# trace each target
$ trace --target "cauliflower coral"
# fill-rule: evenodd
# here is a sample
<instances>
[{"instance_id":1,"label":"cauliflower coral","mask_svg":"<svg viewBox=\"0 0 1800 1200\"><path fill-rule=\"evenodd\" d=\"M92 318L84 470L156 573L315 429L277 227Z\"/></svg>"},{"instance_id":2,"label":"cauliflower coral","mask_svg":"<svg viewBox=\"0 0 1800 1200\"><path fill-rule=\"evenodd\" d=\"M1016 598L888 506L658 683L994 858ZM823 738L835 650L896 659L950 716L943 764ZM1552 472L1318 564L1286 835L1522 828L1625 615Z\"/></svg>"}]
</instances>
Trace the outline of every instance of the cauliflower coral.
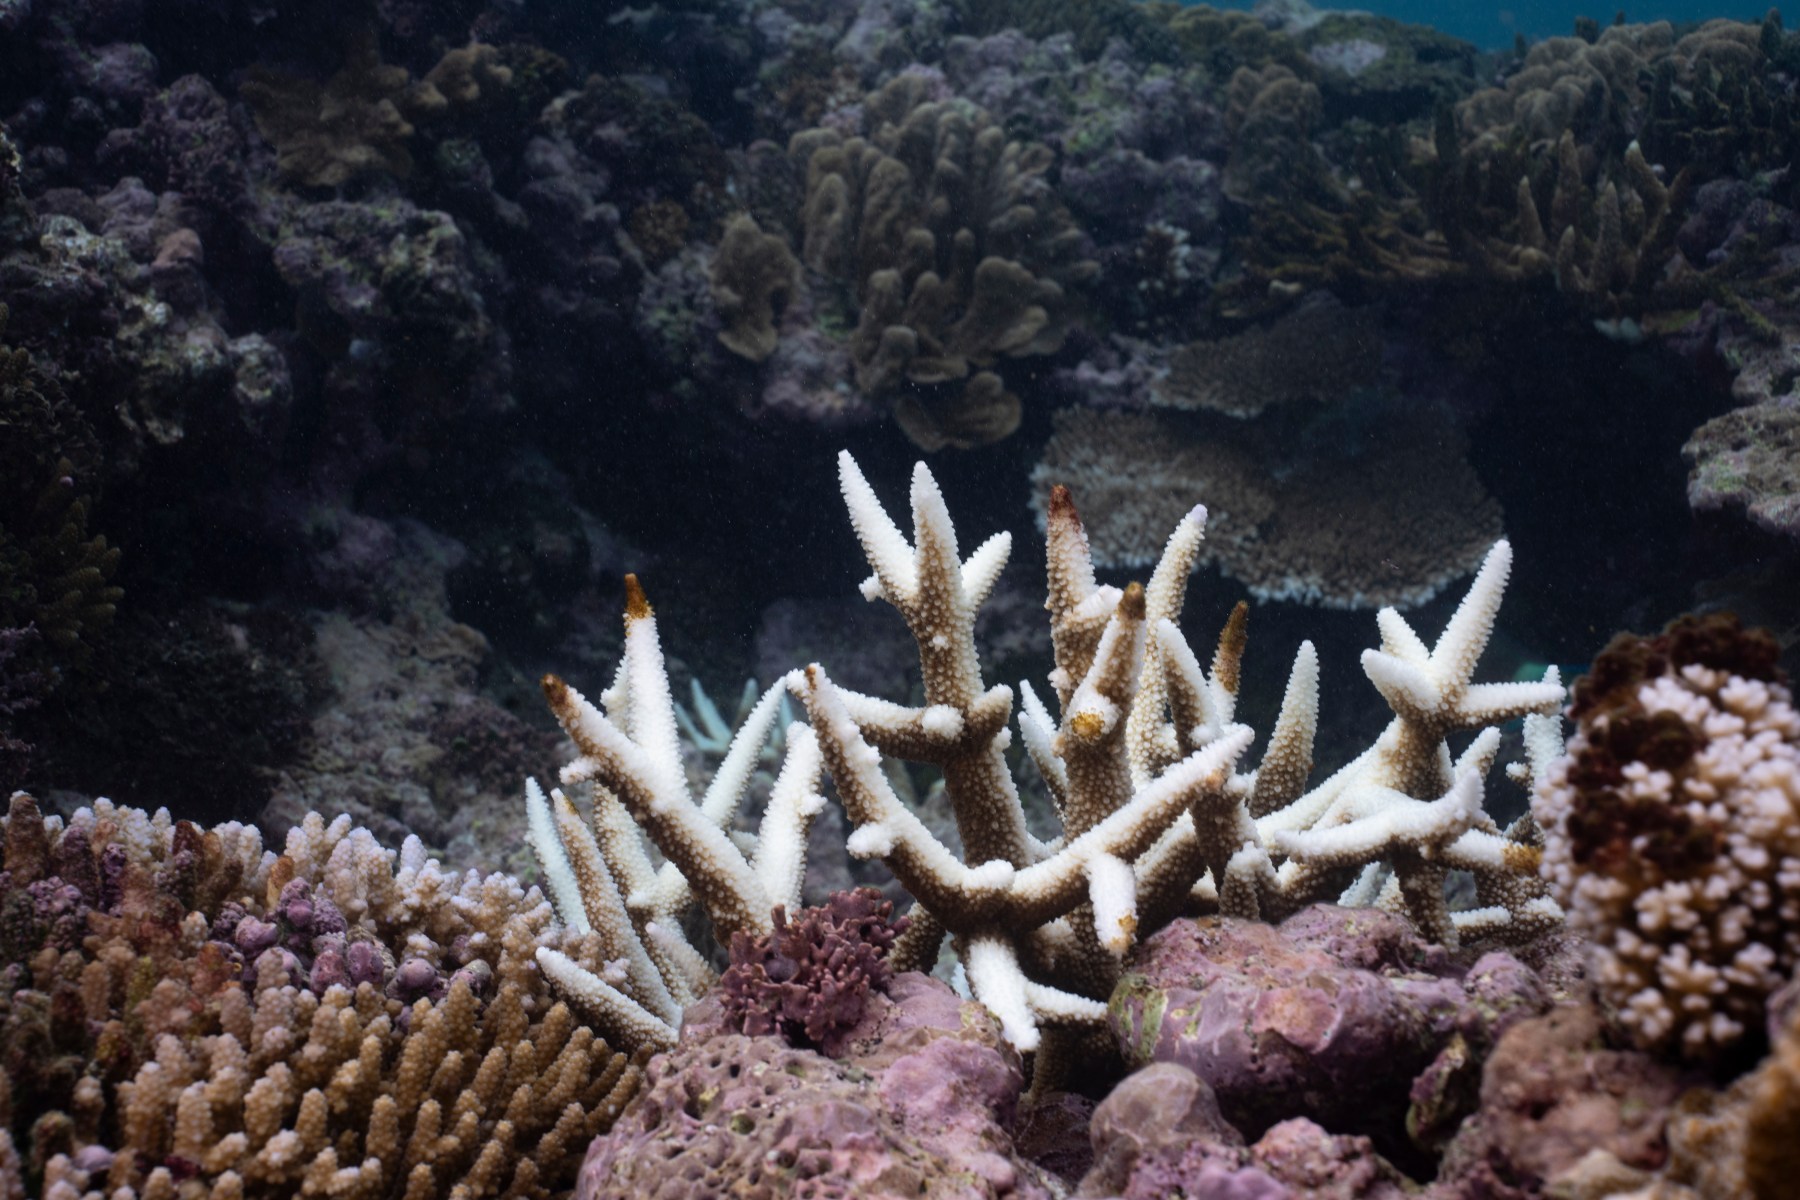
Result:
<instances>
[{"instance_id":1,"label":"cauliflower coral","mask_svg":"<svg viewBox=\"0 0 1800 1200\"><path fill-rule=\"evenodd\" d=\"M1654 639L1621 635L1609 645L1574 691L1575 735L1536 791L1532 809L1545 834L1544 874L1567 911L1570 928L1592 941L1599 992L1641 1047L1704 1062L1761 1033L1767 996L1791 977L1800 958L1800 723L1772 636L1740 628L1734 616L1685 617Z\"/></svg>"}]
</instances>

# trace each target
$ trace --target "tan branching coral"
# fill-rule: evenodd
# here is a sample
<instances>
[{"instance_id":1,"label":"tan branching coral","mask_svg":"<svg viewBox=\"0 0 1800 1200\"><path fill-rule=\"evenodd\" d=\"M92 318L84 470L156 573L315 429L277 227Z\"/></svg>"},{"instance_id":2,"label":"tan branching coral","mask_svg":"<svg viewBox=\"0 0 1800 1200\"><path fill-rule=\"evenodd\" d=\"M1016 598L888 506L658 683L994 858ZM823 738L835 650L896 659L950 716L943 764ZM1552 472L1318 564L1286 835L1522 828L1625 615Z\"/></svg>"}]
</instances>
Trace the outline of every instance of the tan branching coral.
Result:
<instances>
[{"instance_id":1,"label":"tan branching coral","mask_svg":"<svg viewBox=\"0 0 1800 1200\"><path fill-rule=\"evenodd\" d=\"M1714 19L1678 37L1669 23L1613 26L1592 39L1554 38L1531 46L1519 71L1440 114L1432 158L1431 216L1460 258L1483 274L1507 282L1550 275L1580 309L1607 323L1607 332L1638 336L1637 328L1616 323L1654 310L1685 310L1707 297L1729 304L1729 285L1757 250L1743 244L1717 263L1690 263L1676 250L1676 237L1697 188L1719 178L1746 178L1791 162L1795 148L1792 101L1774 53L1783 40L1777 13L1759 24Z\"/></svg>"},{"instance_id":2,"label":"tan branching coral","mask_svg":"<svg viewBox=\"0 0 1800 1200\"><path fill-rule=\"evenodd\" d=\"M714 254L710 280L713 303L725 325L716 336L727 349L754 362L761 362L774 352L779 337L776 322L780 304L785 304L795 288L800 267L783 237L764 233L749 214L739 214L730 220Z\"/></svg>"},{"instance_id":3,"label":"tan branching coral","mask_svg":"<svg viewBox=\"0 0 1800 1200\"><path fill-rule=\"evenodd\" d=\"M1296 601L1328 607L1412 606L1423 602L1478 566L1487 546L1502 533L1501 512L1466 462L1466 439L1451 424L1428 413L1393 413L1383 422L1379 437L1358 452L1302 457L1275 472L1282 448L1232 422L1203 425L1180 414L1113 412L1078 408L1059 411L1043 459L1033 473L1033 503L1043 520L1053 482L1066 481L1087 498L1089 540L1096 562L1107 567L1138 567L1154 560L1157 530L1179 517L1182 506L1206 496L1212 516L1202 560L1216 563L1260 599Z\"/></svg>"},{"instance_id":4,"label":"tan branching coral","mask_svg":"<svg viewBox=\"0 0 1800 1200\"><path fill-rule=\"evenodd\" d=\"M1578 132L1588 141L1593 133L1620 137L1616 143L1599 149L1616 154L1623 151L1631 115L1649 110L1659 118L1669 115L1669 89L1691 94L1712 91L1723 73L1745 74L1762 67L1761 25L1720 19L1708 21L1677 39L1669 22L1616 25L1603 30L1593 42L1575 37L1547 38L1528 49L1522 68L1508 75L1501 85L1476 92L1459 106L1459 122L1476 140L1474 150L1479 154L1518 138L1543 150L1555 146L1565 133Z\"/></svg>"},{"instance_id":5,"label":"tan branching coral","mask_svg":"<svg viewBox=\"0 0 1800 1200\"><path fill-rule=\"evenodd\" d=\"M641 1077L641 1062L612 1050L548 993L532 954L554 940L548 903L507 876L449 875L411 838L397 857L343 817L328 825L314 814L289 834L284 855L264 851L257 831L231 822L210 830L98 801L65 825L16 794L5 822L4 929L12 957L2 1010L6 1055L0 1093L25 1170L50 1198L347 1196L544 1196L571 1184L585 1143L607 1128ZM591 962L585 942L564 939L564 949Z\"/></svg>"},{"instance_id":6,"label":"tan branching coral","mask_svg":"<svg viewBox=\"0 0 1800 1200\"><path fill-rule=\"evenodd\" d=\"M259 132L276 148L278 169L285 178L309 186L335 188L369 174L382 173L405 179L414 165L406 143L415 130L405 114L421 97L405 68L380 62L376 36L371 29L352 37L342 67L325 82L262 67L252 67L240 89L251 109ZM444 101L433 89L426 98L428 108Z\"/></svg>"},{"instance_id":7,"label":"tan branching coral","mask_svg":"<svg viewBox=\"0 0 1800 1200\"><path fill-rule=\"evenodd\" d=\"M1168 374L1152 389L1152 400L1160 406L1183 409L1203 409L1243 418L1255 417L1271 407L1340 396L1350 389L1373 382L1381 361L1382 341L1372 308L1347 309L1331 303L1310 305L1287 312L1271 322L1228 337L1191 342L1179 348L1171 358Z\"/></svg>"},{"instance_id":8,"label":"tan branching coral","mask_svg":"<svg viewBox=\"0 0 1800 1200\"><path fill-rule=\"evenodd\" d=\"M436 108L439 104L451 111L473 108L487 97L490 104L497 93L503 93L514 85L514 71L504 62L504 52L494 46L472 41L468 46L449 50L422 80L437 96L422 101L427 108Z\"/></svg>"},{"instance_id":9,"label":"tan branching coral","mask_svg":"<svg viewBox=\"0 0 1800 1200\"><path fill-rule=\"evenodd\" d=\"M1005 359L1053 352L1061 344L1073 312L1071 288L1095 276L1098 265L1082 257L1084 239L1044 178L1052 153L1042 145L1011 141L985 111L964 101L932 99L926 77L902 75L864 101L864 134L847 137L832 127L804 131L793 138L788 153L805 180L801 259L841 294L859 389L871 396L910 400L904 427L922 446L971 445L1005 436L1017 425L1018 409L995 370Z\"/></svg>"},{"instance_id":10,"label":"tan branching coral","mask_svg":"<svg viewBox=\"0 0 1800 1200\"><path fill-rule=\"evenodd\" d=\"M1555 145L1549 167L1518 177L1504 203L1483 211L1478 200L1482 190L1499 191L1488 179L1516 164L1515 156L1502 155L1492 161L1465 165L1457 151L1439 148L1448 173L1461 173L1457 187L1465 189L1457 203L1446 205L1443 217L1448 236L1461 255L1492 278L1511 282L1551 275L1560 291L1587 311L1609 321L1642 310L1674 256L1674 242L1690 198L1693 172L1685 169L1666 185L1633 140L1615 166L1590 187L1585 181L1584 150L1566 129Z\"/></svg>"}]
</instances>

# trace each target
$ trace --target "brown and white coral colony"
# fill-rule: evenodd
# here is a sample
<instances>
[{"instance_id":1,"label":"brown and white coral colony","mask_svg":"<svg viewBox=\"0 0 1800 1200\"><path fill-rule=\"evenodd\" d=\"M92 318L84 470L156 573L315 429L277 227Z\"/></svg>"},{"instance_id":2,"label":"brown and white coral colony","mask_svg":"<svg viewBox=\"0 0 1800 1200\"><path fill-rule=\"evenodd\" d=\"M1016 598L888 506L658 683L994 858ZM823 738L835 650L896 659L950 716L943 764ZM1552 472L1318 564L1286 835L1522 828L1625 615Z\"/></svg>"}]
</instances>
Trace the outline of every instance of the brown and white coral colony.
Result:
<instances>
[{"instance_id":1,"label":"brown and white coral colony","mask_svg":"<svg viewBox=\"0 0 1800 1200\"><path fill-rule=\"evenodd\" d=\"M581 752L562 782L591 784L595 800L591 830L566 797L527 785L532 837L563 921L602 934L608 965L604 979L548 948L538 953L547 975L592 1014L609 1039L665 1045L675 1038L681 1005L709 979L678 924L681 906L697 898L722 940L739 929L765 933L774 904L795 905L821 762L830 772L853 825L849 852L882 859L916 900L910 927L893 950L897 969L930 969L947 933L972 991L1020 1051L1037 1051L1039 1085L1062 1074L1099 1023L1133 941L1184 913L1211 911L1272 921L1320 899L1400 907L1429 936L1448 945L1467 935L1523 941L1562 919L1538 878L1541 850L1529 817L1503 832L1482 809L1484 780L1499 748L1498 723L1527 714L1529 761L1511 772L1529 782L1560 749L1561 682L1472 684L1503 594L1512 550L1497 541L1434 648L1391 607L1378 613L1381 647L1363 652L1364 671L1395 713L1371 748L1309 791L1317 711L1317 654L1309 641L1298 648L1279 717L1257 770L1239 768L1255 732L1233 719L1245 625L1240 605L1205 670L1178 626L1188 576L1204 536L1206 510L1196 505L1172 532L1147 587L1097 584L1081 521L1066 488L1052 496L1047 537L1055 713L1028 683L1020 683L1019 733L1057 808L1064 832L1046 843L1031 835L1005 753L1012 736L1013 690L983 681L973 623L1009 555L1010 535L996 534L964 558L940 488L923 462L912 472L912 539L893 522L850 454L838 458L844 502L873 572L861 591L898 609L918 645L926 702L912 707L838 688L821 663L790 673L748 717L705 797L691 796L682 769L672 700L652 613L634 579L628 585L626 656L598 707L553 675L544 681L549 704ZM753 849L726 833L785 685L804 702L812 727L792 726L780 778ZM939 767L965 852L959 860L895 794L881 768L884 755ZM1451 913L1443 886L1451 869L1473 873L1481 908ZM1454 758L1445 738L1461 730L1481 732ZM652 870L639 830L668 861Z\"/></svg>"}]
</instances>

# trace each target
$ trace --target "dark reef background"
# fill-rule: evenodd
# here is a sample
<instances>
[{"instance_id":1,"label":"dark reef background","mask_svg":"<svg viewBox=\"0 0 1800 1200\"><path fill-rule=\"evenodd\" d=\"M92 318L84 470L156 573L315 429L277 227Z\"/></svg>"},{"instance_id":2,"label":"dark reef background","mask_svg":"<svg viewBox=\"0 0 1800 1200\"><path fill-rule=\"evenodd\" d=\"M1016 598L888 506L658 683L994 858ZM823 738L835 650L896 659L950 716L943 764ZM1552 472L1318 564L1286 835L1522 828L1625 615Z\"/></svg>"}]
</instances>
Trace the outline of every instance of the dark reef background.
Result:
<instances>
[{"instance_id":1,"label":"dark reef background","mask_svg":"<svg viewBox=\"0 0 1800 1200\"><path fill-rule=\"evenodd\" d=\"M7 306L0 412L0 786L114 795L200 819L256 818L276 832L308 808L350 811L390 840L410 831L464 861L520 866L505 834L520 777L553 761L554 737L532 681L548 668L597 687L615 656L622 572L643 578L678 666L720 698L814 656L897 698L917 673L898 624L853 597L861 562L837 500L832 455L847 446L890 497L925 450L969 536L1014 530L1014 559L985 626L999 681L1047 669L1030 498L1066 477L1121 577L1195 499L1212 507L1211 559L1187 611L1218 622L1246 589L1255 599L1245 708L1265 719L1298 639L1321 644L1327 695L1357 696L1374 603L1426 604L1429 629L1489 540L1504 529L1518 551L1497 673L1583 665L1616 628L1652 628L1695 604L1728 605L1790 631L1792 314L1794 38L1779 21L1685 27L1575 23L1575 36L1490 53L1426 27L1282 4L1247 13L1117 2L769 0L656 4L22 0L0 8L0 302ZM1347 753L1381 716L1342 702L1324 756Z\"/></svg>"}]
</instances>

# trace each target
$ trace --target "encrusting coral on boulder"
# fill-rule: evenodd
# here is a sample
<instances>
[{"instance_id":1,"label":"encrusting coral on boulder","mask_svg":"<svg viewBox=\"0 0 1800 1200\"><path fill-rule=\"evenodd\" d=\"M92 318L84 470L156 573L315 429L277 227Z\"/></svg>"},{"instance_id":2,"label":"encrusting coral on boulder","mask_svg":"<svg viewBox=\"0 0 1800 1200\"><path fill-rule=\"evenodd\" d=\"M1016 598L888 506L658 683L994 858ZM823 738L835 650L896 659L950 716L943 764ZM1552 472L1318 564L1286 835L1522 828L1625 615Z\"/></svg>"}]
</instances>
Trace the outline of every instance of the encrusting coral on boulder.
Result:
<instances>
[{"instance_id":1,"label":"encrusting coral on boulder","mask_svg":"<svg viewBox=\"0 0 1800 1200\"><path fill-rule=\"evenodd\" d=\"M541 1196L568 1186L584 1143L609 1126L640 1079L642 1063L610 1048L548 994L531 953L550 942L589 962L588 946L555 932L544 900L507 876L450 875L411 838L397 857L343 817L328 825L314 814L291 832L283 855L264 850L257 830L231 822L209 830L100 801L62 822L17 793L5 821L0 928L7 963L0 995L0 1103L11 1127L0 1129L0 1194L21 1195L28 1179L48 1198L218 1196Z\"/></svg>"},{"instance_id":2,"label":"encrusting coral on boulder","mask_svg":"<svg viewBox=\"0 0 1800 1200\"><path fill-rule=\"evenodd\" d=\"M1498 1037L1515 1023L1547 1009L1553 994L1544 979L1506 950L1490 950L1473 963L1424 941L1397 913L1311 905L1276 925L1225 917L1174 923L1151 937L1134 957L1110 1005L1109 1026L1129 1067L1177 1062L1205 1080L1229 1122L1252 1139L1276 1123L1303 1114L1336 1133L1366 1136L1390 1159L1408 1162L1453 1130L1474 1107L1482 1063Z\"/></svg>"},{"instance_id":3,"label":"encrusting coral on boulder","mask_svg":"<svg viewBox=\"0 0 1800 1200\"><path fill-rule=\"evenodd\" d=\"M726 1195L762 1200L801 1196L903 1200L924 1195L952 1200L1048 1200L1067 1191L1017 1151L1009 1132L1025 1081L1020 1061L989 1016L929 976L906 972L875 996L835 1057L729 1031L715 998L691 1009L678 1047L651 1060L644 1089L609 1134L594 1141L582 1169L576 1200L703 1200Z\"/></svg>"},{"instance_id":4,"label":"encrusting coral on boulder","mask_svg":"<svg viewBox=\"0 0 1800 1200\"><path fill-rule=\"evenodd\" d=\"M1091 1127L1096 1162L1075 1194L1083 1198L1115 1197L1119 1200L1161 1200L1173 1196L1230 1198L1234 1200L1401 1200L1412 1193L1409 1182L1391 1166L1370 1152L1367 1138L1329 1133L1310 1119L1299 1118L1275 1124L1248 1147L1241 1132L1225 1118L1208 1083L1183 1065L1159 1062L1127 1077L1094 1111Z\"/></svg>"}]
</instances>

